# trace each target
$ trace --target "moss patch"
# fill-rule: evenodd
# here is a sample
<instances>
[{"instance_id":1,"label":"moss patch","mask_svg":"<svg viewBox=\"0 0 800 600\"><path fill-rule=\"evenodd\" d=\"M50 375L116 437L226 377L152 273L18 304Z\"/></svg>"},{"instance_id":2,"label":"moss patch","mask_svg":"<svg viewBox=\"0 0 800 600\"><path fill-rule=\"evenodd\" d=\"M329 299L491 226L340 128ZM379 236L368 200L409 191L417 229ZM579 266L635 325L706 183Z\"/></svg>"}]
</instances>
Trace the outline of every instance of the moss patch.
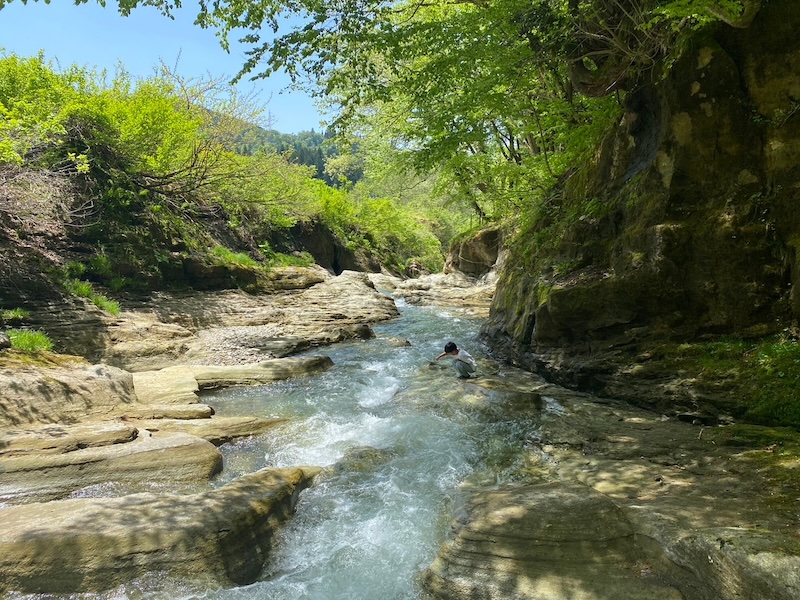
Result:
<instances>
[{"instance_id":1,"label":"moss patch","mask_svg":"<svg viewBox=\"0 0 800 600\"><path fill-rule=\"evenodd\" d=\"M661 345L655 355L656 360L652 368L665 373L670 372L683 376L696 378L700 386L709 389L718 388L723 382L728 390L728 405L723 407L734 416L747 423L769 426L788 426L800 430L800 341L787 335L778 335L755 340L747 340L739 338L725 338L712 341Z\"/></svg>"},{"instance_id":2,"label":"moss patch","mask_svg":"<svg viewBox=\"0 0 800 600\"><path fill-rule=\"evenodd\" d=\"M738 459L751 466L752 470L763 475L771 489L765 490L765 497L768 503L797 514L797 500L800 496L800 433L793 428L781 427L768 427L746 424L734 425L706 430L709 436L716 444L741 448Z\"/></svg>"},{"instance_id":3,"label":"moss patch","mask_svg":"<svg viewBox=\"0 0 800 600\"><path fill-rule=\"evenodd\" d=\"M74 367L84 366L90 364L83 358L78 356L61 354L49 351L41 351L34 354L13 349L0 350L0 368L12 370L17 369L22 369L34 367L63 367L67 366Z\"/></svg>"}]
</instances>

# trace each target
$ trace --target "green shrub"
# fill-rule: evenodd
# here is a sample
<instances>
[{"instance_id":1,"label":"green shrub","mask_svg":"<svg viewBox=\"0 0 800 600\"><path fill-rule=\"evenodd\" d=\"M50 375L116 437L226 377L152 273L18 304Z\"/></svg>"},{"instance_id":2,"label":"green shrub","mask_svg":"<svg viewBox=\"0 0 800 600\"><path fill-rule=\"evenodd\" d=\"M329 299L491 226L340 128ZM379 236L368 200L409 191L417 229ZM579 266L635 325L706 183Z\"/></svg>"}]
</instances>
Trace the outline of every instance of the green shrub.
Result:
<instances>
[{"instance_id":1,"label":"green shrub","mask_svg":"<svg viewBox=\"0 0 800 600\"><path fill-rule=\"evenodd\" d=\"M70 278L65 281L64 284L65 289L74 296L90 299L94 292L94 288L90 282L78 280L79 279Z\"/></svg>"},{"instance_id":2,"label":"green shrub","mask_svg":"<svg viewBox=\"0 0 800 600\"><path fill-rule=\"evenodd\" d=\"M114 316L120 316L121 308L118 302L107 297L101 294L95 294L90 299L97 307Z\"/></svg>"},{"instance_id":3,"label":"green shrub","mask_svg":"<svg viewBox=\"0 0 800 600\"><path fill-rule=\"evenodd\" d=\"M64 268L64 275L68 278L76 279L85 275L87 268L85 264L80 262L71 261L66 264Z\"/></svg>"},{"instance_id":4,"label":"green shrub","mask_svg":"<svg viewBox=\"0 0 800 600\"><path fill-rule=\"evenodd\" d=\"M13 349L32 354L44 351L48 351L52 350L53 346L52 342L46 334L40 331L19 329L9 329L7 332L9 336Z\"/></svg>"},{"instance_id":5,"label":"green shrub","mask_svg":"<svg viewBox=\"0 0 800 600\"><path fill-rule=\"evenodd\" d=\"M103 253L101 253L91 258L89 262L89 268L91 272L104 280L113 278L113 270L112 263L109 257Z\"/></svg>"},{"instance_id":6,"label":"green shrub","mask_svg":"<svg viewBox=\"0 0 800 600\"><path fill-rule=\"evenodd\" d=\"M275 253L272 254L268 263L269 267L282 267L291 266L306 267L314 264L314 259L312 255L307 252L301 252L293 254Z\"/></svg>"}]
</instances>

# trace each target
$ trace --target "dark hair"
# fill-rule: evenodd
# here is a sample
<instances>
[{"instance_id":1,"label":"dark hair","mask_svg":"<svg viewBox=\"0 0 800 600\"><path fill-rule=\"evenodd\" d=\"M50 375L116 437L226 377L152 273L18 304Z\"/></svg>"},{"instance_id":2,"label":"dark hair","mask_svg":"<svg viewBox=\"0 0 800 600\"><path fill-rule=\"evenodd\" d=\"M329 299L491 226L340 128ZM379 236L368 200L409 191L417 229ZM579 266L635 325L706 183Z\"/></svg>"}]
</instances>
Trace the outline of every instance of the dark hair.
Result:
<instances>
[{"instance_id":1,"label":"dark hair","mask_svg":"<svg viewBox=\"0 0 800 600\"><path fill-rule=\"evenodd\" d=\"M444 348L445 353L450 353L458 350L458 349L455 343L451 341L446 344Z\"/></svg>"}]
</instances>

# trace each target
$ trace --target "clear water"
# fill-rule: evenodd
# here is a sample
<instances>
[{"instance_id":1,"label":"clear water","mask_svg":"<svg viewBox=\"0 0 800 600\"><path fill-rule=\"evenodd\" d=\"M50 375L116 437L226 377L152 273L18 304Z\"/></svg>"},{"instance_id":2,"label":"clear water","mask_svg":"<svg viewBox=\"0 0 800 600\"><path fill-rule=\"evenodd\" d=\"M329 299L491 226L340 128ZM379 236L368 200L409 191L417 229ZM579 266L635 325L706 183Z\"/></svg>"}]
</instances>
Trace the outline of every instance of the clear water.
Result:
<instances>
[{"instance_id":1,"label":"clear water","mask_svg":"<svg viewBox=\"0 0 800 600\"><path fill-rule=\"evenodd\" d=\"M321 375L257 387L231 388L203 397L221 415L253 414L265 417L281 417L288 420L269 433L223 446L225 471L213 484L217 486L260 468L307 465L326 467L314 485L302 492L295 516L279 533L271 563L256 584L232 589L199 589L189 582L174 583L157 591L141 580L104 597L144 598L405 600L421 598L418 577L434 559L459 498L459 486L467 480L484 484L519 477L525 442L535 434L535 412L508 411L509 394L488 390L472 382L459 380L447 358L434 365L430 362L451 339L478 359L479 374L496 374L498 367L485 356L477 340L479 321L450 314L446 310L400 305L401 319L375 327L377 339L339 345L319 351L330 356L335 366Z\"/></svg>"}]
</instances>

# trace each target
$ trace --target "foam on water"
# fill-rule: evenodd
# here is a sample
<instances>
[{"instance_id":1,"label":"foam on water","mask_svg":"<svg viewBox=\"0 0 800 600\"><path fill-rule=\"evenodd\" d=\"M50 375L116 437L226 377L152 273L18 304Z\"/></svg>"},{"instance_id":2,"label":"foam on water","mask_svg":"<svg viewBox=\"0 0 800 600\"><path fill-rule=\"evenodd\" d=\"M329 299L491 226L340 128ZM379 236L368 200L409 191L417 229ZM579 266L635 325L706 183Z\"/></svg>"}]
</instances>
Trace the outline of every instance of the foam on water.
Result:
<instances>
[{"instance_id":1,"label":"foam on water","mask_svg":"<svg viewBox=\"0 0 800 600\"><path fill-rule=\"evenodd\" d=\"M443 311L412 306L398 300L403 318L375 327L377 339L325 348L335 367L320 375L261 386L223 390L205 398L221 415L251 414L268 418L279 417L288 421L262 435L222 446L225 470L212 484L218 487L237 477L266 466L316 465L325 468L314 485L301 493L295 516L277 533L274 555L258 583L227 589L204 589L190 582L144 579L91 598L173 598L309 600L418 600L418 577L434 558L445 533L453 504L458 501L458 485L475 474L475 469L489 463L506 464L510 446L523 446L526 433L516 422L490 420L463 397L470 392L446 365L428 365L447 341L454 340L481 361L482 355L477 339L478 322Z\"/></svg>"}]
</instances>

